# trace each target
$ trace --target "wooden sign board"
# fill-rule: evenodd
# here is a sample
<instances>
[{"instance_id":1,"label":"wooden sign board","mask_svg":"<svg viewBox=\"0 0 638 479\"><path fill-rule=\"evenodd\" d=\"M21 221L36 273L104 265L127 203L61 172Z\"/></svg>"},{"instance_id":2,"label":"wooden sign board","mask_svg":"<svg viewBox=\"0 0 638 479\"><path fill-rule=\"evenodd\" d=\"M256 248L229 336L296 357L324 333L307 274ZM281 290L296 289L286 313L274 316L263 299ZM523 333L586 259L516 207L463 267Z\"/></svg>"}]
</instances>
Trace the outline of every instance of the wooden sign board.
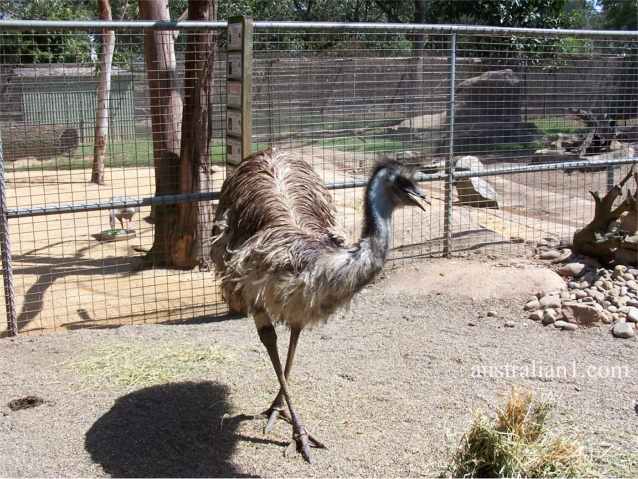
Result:
<instances>
[{"instance_id":1,"label":"wooden sign board","mask_svg":"<svg viewBox=\"0 0 638 479\"><path fill-rule=\"evenodd\" d=\"M243 158L242 148L242 144L241 140L230 137L226 137L227 155L227 162L232 165L239 165Z\"/></svg>"},{"instance_id":2,"label":"wooden sign board","mask_svg":"<svg viewBox=\"0 0 638 479\"><path fill-rule=\"evenodd\" d=\"M227 134L241 139L242 131L242 115L241 111L227 109Z\"/></svg>"},{"instance_id":3,"label":"wooden sign board","mask_svg":"<svg viewBox=\"0 0 638 479\"><path fill-rule=\"evenodd\" d=\"M228 45L227 50L241 50L243 41L242 32L243 28L242 23L229 23L227 31L228 33Z\"/></svg>"},{"instance_id":4,"label":"wooden sign board","mask_svg":"<svg viewBox=\"0 0 638 479\"><path fill-rule=\"evenodd\" d=\"M227 107L241 109L242 103L242 85L240 81L236 81L228 80L227 85Z\"/></svg>"},{"instance_id":5,"label":"wooden sign board","mask_svg":"<svg viewBox=\"0 0 638 479\"><path fill-rule=\"evenodd\" d=\"M240 80L242 79L242 52L234 52L232 53L228 53L227 60L227 78L231 79Z\"/></svg>"}]
</instances>

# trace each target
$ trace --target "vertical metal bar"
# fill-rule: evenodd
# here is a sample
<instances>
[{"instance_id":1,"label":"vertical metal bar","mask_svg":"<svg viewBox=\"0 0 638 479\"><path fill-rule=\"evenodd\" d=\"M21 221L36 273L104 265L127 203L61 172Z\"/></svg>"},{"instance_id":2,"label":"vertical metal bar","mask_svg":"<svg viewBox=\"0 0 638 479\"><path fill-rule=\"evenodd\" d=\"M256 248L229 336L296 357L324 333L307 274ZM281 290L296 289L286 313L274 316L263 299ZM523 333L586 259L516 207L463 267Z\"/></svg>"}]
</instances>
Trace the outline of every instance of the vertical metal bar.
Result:
<instances>
[{"instance_id":1,"label":"vertical metal bar","mask_svg":"<svg viewBox=\"0 0 638 479\"><path fill-rule=\"evenodd\" d=\"M456 33L452 33L450 41L449 66L449 96L447 116L449 125L448 156L446 163L445 197L444 212L444 237L443 252L444 256L449 256L451 250L452 232L451 224L452 222L452 197L454 178L454 138L455 116L455 97L456 63Z\"/></svg>"},{"instance_id":2,"label":"vertical metal bar","mask_svg":"<svg viewBox=\"0 0 638 479\"><path fill-rule=\"evenodd\" d=\"M606 179L606 183L608 193L614 186L615 182L615 170L614 165L608 165L607 167L606 174L607 172Z\"/></svg>"},{"instance_id":3,"label":"vertical metal bar","mask_svg":"<svg viewBox=\"0 0 638 479\"><path fill-rule=\"evenodd\" d=\"M14 288L11 250L8 221L5 185L5 176L2 139L0 135L0 251L3 274L7 326L8 336L14 336L18 335L17 319L15 301L15 292Z\"/></svg>"}]
</instances>

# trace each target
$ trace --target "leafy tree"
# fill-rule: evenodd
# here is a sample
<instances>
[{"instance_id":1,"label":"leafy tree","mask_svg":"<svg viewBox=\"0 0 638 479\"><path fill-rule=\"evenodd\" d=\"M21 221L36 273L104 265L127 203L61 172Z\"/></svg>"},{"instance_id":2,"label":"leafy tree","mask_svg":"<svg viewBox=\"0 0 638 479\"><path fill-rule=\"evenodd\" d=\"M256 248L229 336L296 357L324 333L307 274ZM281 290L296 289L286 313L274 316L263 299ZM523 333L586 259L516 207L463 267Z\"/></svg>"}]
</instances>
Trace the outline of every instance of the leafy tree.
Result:
<instances>
[{"instance_id":1,"label":"leafy tree","mask_svg":"<svg viewBox=\"0 0 638 479\"><path fill-rule=\"evenodd\" d=\"M632 30L638 30L638 0L600 0L600 4L602 8L603 18L603 26L609 29Z\"/></svg>"},{"instance_id":2,"label":"leafy tree","mask_svg":"<svg viewBox=\"0 0 638 479\"><path fill-rule=\"evenodd\" d=\"M42 63L77 62L89 61L91 49L91 38L85 34L44 33L40 31L25 31L2 35L0 49L6 63ZM6 1L0 4L0 11L13 18L26 19L71 20L91 19L93 15L91 2L78 2L70 0L32 0L21 2L10 2Z\"/></svg>"}]
</instances>

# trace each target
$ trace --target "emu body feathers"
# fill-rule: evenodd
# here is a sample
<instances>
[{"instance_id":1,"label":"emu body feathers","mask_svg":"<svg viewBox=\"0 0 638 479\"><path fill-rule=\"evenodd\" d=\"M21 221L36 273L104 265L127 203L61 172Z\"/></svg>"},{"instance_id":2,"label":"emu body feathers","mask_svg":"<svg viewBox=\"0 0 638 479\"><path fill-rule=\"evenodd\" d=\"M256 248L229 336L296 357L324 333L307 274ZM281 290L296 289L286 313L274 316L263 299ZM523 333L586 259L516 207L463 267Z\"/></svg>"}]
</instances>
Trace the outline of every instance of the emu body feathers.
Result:
<instances>
[{"instance_id":1,"label":"emu body feathers","mask_svg":"<svg viewBox=\"0 0 638 479\"><path fill-rule=\"evenodd\" d=\"M385 253L381 259L374 254L367 238L349 248L344 246L344 238L337 232L334 207L330 193L318 176L307 163L285 152L271 149L256 154L242 163L223 185L215 220L212 257L218 272L222 273L222 288L225 299L233 309L253 315L257 321L262 315L254 314L263 311L273 321L303 328L324 320L339 307L343 305L381 269Z\"/></svg>"}]
</instances>

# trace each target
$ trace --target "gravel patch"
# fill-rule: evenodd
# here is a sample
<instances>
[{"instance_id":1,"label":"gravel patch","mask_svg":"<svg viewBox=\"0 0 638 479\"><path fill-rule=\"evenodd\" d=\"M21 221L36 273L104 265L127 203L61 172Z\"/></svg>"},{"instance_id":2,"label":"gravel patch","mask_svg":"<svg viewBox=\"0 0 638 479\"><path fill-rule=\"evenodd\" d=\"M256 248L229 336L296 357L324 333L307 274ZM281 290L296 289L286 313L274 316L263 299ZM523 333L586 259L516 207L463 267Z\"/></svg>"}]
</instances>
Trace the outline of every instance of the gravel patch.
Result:
<instances>
[{"instance_id":1,"label":"gravel patch","mask_svg":"<svg viewBox=\"0 0 638 479\"><path fill-rule=\"evenodd\" d=\"M442 474L477 408L490 414L517 385L556 402L552 427L582 441L606 475L638 475L637 410L638 373L630 358L637 358L638 340L618 340L600 331L606 324L564 333L529 320L522 307L537 289L499 297L510 285L489 283L490 294L477 294L472 269L485 267L485 261L431 261L391 272L358 295L350 310L334 317L328 324L302 334L290 387L299 412L309 430L329 447L325 450L314 450L315 465L306 465L299 455L282 456L291 435L290 427L281 421L269 436L261 432L266 421L249 417L265 409L278 391L275 376L251 322L243 318L212 321L206 324L129 326L102 330L89 330L0 340L0 476L136 476L140 477L207 476L333 477L338 476L432 476ZM454 278L455 288L433 288L446 266L466 273ZM11 410L10 401L31 396L43 401L33 408ZM142 380L136 381L134 359L127 352L144 350ZM504 279L526 269L502 267ZM77 367L93 353L96 357L90 368ZM287 332L280 330L280 350L285 351ZM158 350L156 366L148 359ZM120 356L113 352L116 345L123 345ZM499 312L494 318L483 314L489 311ZM111 367L100 366L111 357Z\"/></svg>"}]
</instances>

